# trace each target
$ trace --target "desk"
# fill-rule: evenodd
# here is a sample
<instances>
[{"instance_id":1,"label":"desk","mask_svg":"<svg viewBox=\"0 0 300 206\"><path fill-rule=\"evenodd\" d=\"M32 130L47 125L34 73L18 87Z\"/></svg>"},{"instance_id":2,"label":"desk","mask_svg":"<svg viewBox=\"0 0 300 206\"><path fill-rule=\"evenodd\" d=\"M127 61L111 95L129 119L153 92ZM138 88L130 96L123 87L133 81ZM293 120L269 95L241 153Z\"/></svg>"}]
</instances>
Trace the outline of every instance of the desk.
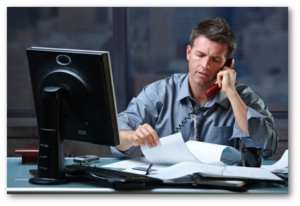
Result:
<instances>
[{"instance_id":1,"label":"desk","mask_svg":"<svg viewBox=\"0 0 300 206\"><path fill-rule=\"evenodd\" d=\"M151 194L220 194L232 194L236 193L249 194L288 194L288 185L281 185L265 183L261 183L253 185L247 192L235 192L227 190L210 189L188 188L165 188L161 187L153 189L145 189L137 190L139 189L119 190L121 189L116 190L108 184L102 182L86 180L81 181L77 182L70 182L65 184L55 185L35 185L29 183L28 179L32 177L29 172L30 169L36 169L38 165L34 164L27 164L23 165L21 158L18 157L14 158L7 158L7 194L21 194L32 193L36 194L39 193L41 194L46 193L61 194L65 193L68 194L72 193L89 194L95 193L108 194ZM100 162L99 165L104 165L113 163L119 161L118 159L110 158L100 158ZM72 158L65 158L65 165L73 163ZM274 161L265 161L264 164L273 164Z\"/></svg>"}]
</instances>

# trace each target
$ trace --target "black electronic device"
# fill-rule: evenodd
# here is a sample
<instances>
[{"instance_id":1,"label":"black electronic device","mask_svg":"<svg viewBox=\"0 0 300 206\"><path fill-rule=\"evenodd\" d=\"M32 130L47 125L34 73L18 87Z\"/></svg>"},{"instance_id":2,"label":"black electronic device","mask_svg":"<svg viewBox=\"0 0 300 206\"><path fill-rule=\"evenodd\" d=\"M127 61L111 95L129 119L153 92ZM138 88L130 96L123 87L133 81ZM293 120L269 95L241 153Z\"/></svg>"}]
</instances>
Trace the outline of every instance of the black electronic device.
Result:
<instances>
[{"instance_id":1,"label":"black electronic device","mask_svg":"<svg viewBox=\"0 0 300 206\"><path fill-rule=\"evenodd\" d=\"M99 160L99 156L95 155L84 155L82 156L74 157L73 160L75 163L86 164L88 164L92 162L95 162Z\"/></svg>"},{"instance_id":2,"label":"black electronic device","mask_svg":"<svg viewBox=\"0 0 300 206\"><path fill-rule=\"evenodd\" d=\"M163 183L163 180L156 178L150 177L146 175L137 174L123 171L118 171L118 170L96 167L92 167L80 165L68 165L67 164L66 169L67 174L94 180L101 180L114 183L118 182L119 183L132 183L155 184L159 184Z\"/></svg>"},{"instance_id":3,"label":"black electronic device","mask_svg":"<svg viewBox=\"0 0 300 206\"><path fill-rule=\"evenodd\" d=\"M38 47L31 47L26 49L27 56L31 80L36 114L40 137L37 176L28 180L34 184L58 184L66 182L64 167L64 156L62 145L64 139L87 142L110 146L114 146L120 143L114 87L109 52L101 51L96 51L52 48Z\"/></svg>"}]
</instances>

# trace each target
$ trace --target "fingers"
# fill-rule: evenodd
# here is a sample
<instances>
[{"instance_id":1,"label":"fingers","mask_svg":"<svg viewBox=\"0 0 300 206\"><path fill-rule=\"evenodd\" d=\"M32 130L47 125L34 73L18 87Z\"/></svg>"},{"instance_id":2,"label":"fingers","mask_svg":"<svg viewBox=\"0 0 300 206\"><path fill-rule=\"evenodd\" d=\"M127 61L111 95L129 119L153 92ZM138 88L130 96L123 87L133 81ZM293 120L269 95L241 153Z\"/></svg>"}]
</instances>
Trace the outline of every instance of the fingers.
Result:
<instances>
[{"instance_id":1,"label":"fingers","mask_svg":"<svg viewBox=\"0 0 300 206\"><path fill-rule=\"evenodd\" d=\"M233 89L235 88L236 74L235 70L231 69L228 67L224 67L225 69L220 71L217 75L217 80L216 82L220 88L222 88L223 93L229 89Z\"/></svg>"},{"instance_id":2,"label":"fingers","mask_svg":"<svg viewBox=\"0 0 300 206\"><path fill-rule=\"evenodd\" d=\"M137 129L132 135L132 139L134 146L143 145L147 145L149 148L156 147L159 142L159 138L157 134L153 128L148 124L143 124L145 125L140 125Z\"/></svg>"}]
</instances>

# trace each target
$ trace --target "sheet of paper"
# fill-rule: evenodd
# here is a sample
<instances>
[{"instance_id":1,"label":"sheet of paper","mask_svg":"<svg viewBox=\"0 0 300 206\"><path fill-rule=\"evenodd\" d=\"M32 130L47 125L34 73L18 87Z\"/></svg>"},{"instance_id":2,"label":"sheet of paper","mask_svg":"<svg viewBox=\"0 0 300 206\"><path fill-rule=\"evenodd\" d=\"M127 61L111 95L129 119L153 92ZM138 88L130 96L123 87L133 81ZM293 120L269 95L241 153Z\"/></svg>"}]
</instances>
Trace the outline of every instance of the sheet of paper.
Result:
<instances>
[{"instance_id":1,"label":"sheet of paper","mask_svg":"<svg viewBox=\"0 0 300 206\"><path fill-rule=\"evenodd\" d=\"M183 162L164 168L162 168L154 172L152 172L148 175L150 176L162 179L172 179L177 178L191 174L198 172L211 172L216 175L221 175L225 167L216 166L212 165L208 165L200 163L192 162Z\"/></svg>"},{"instance_id":2,"label":"sheet of paper","mask_svg":"<svg viewBox=\"0 0 300 206\"><path fill-rule=\"evenodd\" d=\"M262 165L261 167L266 169L272 172L283 173L288 173L288 150L286 150L282 156L280 160L278 160L275 164L271 165Z\"/></svg>"},{"instance_id":3,"label":"sheet of paper","mask_svg":"<svg viewBox=\"0 0 300 206\"><path fill-rule=\"evenodd\" d=\"M205 164L205 163L190 162L182 162L171 166L167 165L153 165L151 169L157 169L149 174L149 176L161 179L174 179L182 177L191 174L195 173L199 173L217 176L240 177L246 177L250 179L256 179L277 180L281 180L281 179L267 170L262 168L238 167L234 166L227 166L223 167L212 165ZM142 157L139 157L131 159L122 161L106 165L102 167L124 168L124 171L133 173L137 174L141 174L145 175L145 171L141 171L132 169L132 168L137 167L145 167L145 168L149 167L150 163L146 158Z\"/></svg>"},{"instance_id":4,"label":"sheet of paper","mask_svg":"<svg viewBox=\"0 0 300 206\"><path fill-rule=\"evenodd\" d=\"M250 179L256 179L273 180L283 180L269 171L265 169L261 168L247 167L226 166L226 168L223 173L223 176L234 177L246 177Z\"/></svg>"},{"instance_id":5,"label":"sheet of paper","mask_svg":"<svg viewBox=\"0 0 300 206\"><path fill-rule=\"evenodd\" d=\"M141 146L141 150L146 158L151 162L154 164L167 164L171 165L185 161L198 162L202 162L196 158L189 150L186 145L182 137L181 133L176 133L176 134L160 138L160 142L157 146L153 148L149 148L148 146Z\"/></svg>"},{"instance_id":6,"label":"sheet of paper","mask_svg":"<svg viewBox=\"0 0 300 206\"><path fill-rule=\"evenodd\" d=\"M149 167L151 163L144 157L137 157L130 159L121 161L114 163L101 166L104 167L119 169L125 169L121 171L124 171L129 172L137 174L141 174L145 175L145 171L136 170L132 169L136 167L142 167L147 168ZM170 165L154 165L150 168L153 169L159 170L167 167Z\"/></svg>"},{"instance_id":7,"label":"sheet of paper","mask_svg":"<svg viewBox=\"0 0 300 206\"><path fill-rule=\"evenodd\" d=\"M172 179L184 176L195 173L196 172L206 172L213 171L213 174L221 174L221 171L223 171L225 167L216 166L212 165L208 165L200 163L192 162L182 162L171 166L169 165L163 165L159 164L159 165L154 164L151 168L157 170L152 172L148 175L150 176L162 179ZM148 168L150 164L146 158L142 157L137 157L135 158L118 162L102 166L102 167L117 168L121 168L126 169L123 171L139 174L145 174L145 172L132 169L132 168L139 167L143 167Z\"/></svg>"},{"instance_id":8,"label":"sheet of paper","mask_svg":"<svg viewBox=\"0 0 300 206\"><path fill-rule=\"evenodd\" d=\"M157 147L153 148L149 148L148 146L141 146L141 149L145 157L151 162L155 164L167 164L171 165L186 161L205 163L220 166L220 164L223 164L222 161L230 165L235 161L240 159L240 152L232 147L221 145L209 143L194 141L189 141L185 143L180 132L176 134L164 137L160 139L160 142Z\"/></svg>"},{"instance_id":9,"label":"sheet of paper","mask_svg":"<svg viewBox=\"0 0 300 206\"><path fill-rule=\"evenodd\" d=\"M149 176L166 180L167 179L172 179L178 182L187 181L191 179L186 177L188 176L187 175L199 172L204 172L208 173L209 171L213 173L215 175L221 175L225 167L221 167L212 165L208 165L200 163L192 162L183 162L164 168L162 168L157 171L150 174ZM238 186L242 186L246 183L243 181L217 180L198 180L201 184L216 185Z\"/></svg>"},{"instance_id":10,"label":"sheet of paper","mask_svg":"<svg viewBox=\"0 0 300 206\"><path fill-rule=\"evenodd\" d=\"M193 141L189 141L185 143L189 150L199 159L203 162L207 163L212 162L217 162L221 160L221 158L223 151L227 146L220 145L207 143L203 142ZM213 151L215 152L210 152Z\"/></svg>"}]
</instances>

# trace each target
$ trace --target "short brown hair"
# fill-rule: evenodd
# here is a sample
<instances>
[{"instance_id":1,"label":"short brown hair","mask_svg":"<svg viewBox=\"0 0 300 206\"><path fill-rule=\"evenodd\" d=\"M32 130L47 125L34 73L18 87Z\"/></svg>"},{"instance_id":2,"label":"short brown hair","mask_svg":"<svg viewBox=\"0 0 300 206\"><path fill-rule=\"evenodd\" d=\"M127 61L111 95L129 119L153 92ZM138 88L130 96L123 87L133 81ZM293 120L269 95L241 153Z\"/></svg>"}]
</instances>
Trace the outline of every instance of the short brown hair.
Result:
<instances>
[{"instance_id":1,"label":"short brown hair","mask_svg":"<svg viewBox=\"0 0 300 206\"><path fill-rule=\"evenodd\" d=\"M232 29L226 21L225 19L217 17L218 18L209 18L197 24L192 31L190 38L190 46L193 47L194 41L195 39L201 35L202 35L211 40L228 46L228 49L227 58L231 56L234 51L236 47L237 42L236 41L236 37Z\"/></svg>"}]
</instances>

